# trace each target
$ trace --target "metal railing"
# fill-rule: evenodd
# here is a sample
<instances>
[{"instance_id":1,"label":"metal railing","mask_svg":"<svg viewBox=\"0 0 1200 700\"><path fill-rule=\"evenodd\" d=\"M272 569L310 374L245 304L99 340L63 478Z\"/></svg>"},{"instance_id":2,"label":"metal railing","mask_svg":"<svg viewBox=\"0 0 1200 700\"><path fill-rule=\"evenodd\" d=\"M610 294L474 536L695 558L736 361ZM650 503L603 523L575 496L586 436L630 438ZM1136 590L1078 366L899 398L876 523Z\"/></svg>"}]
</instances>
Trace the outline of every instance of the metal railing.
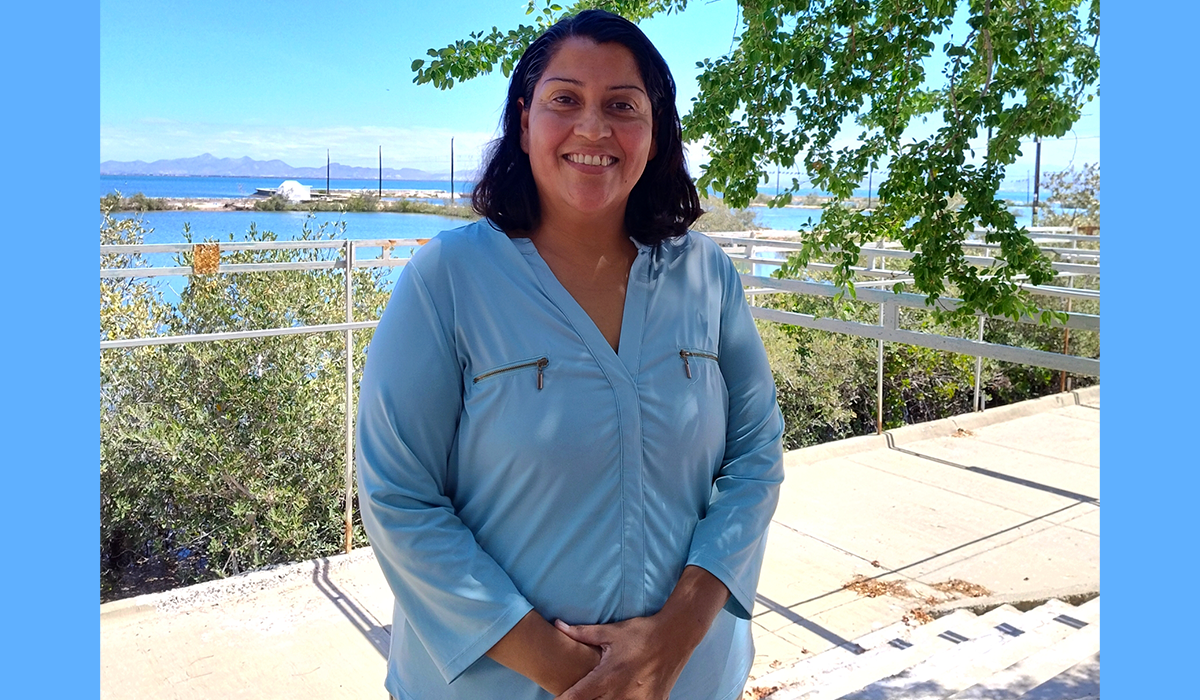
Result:
<instances>
[{"instance_id":1,"label":"metal railing","mask_svg":"<svg viewBox=\"0 0 1200 700\"><path fill-rule=\"evenodd\" d=\"M872 281L855 283L855 300L879 305L879 325L869 324L753 306L752 315L765 320L877 340L876 429L882 434L884 343L894 342L975 356L973 410L985 410L981 388L982 358L986 358L1059 370L1065 390L1065 372L1099 377L1100 360L1037 350L984 342L986 320L1012 321L1006 317L978 315L977 340L903 330L899 326L900 307L929 309L925 296L874 288L913 280L902 271L886 269L886 259L912 259L916 253L896 248L895 242L881 242L874 247L861 247L859 254L870 262L865 266L852 266L851 271ZM1100 236L1075 233L1065 226L1028 229L1034 241L1069 241L1072 248L1038 246L1042 251L1061 255L1062 251L1095 261L1090 264L1052 262L1052 268L1068 279L1069 287L1025 284L1018 285L1034 295L1062 298L1067 300L1067 322L1051 324L1064 330L1064 347L1072 329L1099 332L1100 316L1071 312L1072 300L1100 301L1100 291L1073 288L1075 276L1100 277L1099 250L1078 249L1076 243L1086 241L1099 245ZM783 266L785 259L755 255L755 251L790 252L803 248L791 232L757 231L709 233L711 238L724 246L731 258L765 266ZM742 274L743 283L750 295L782 292L831 297L847 293L844 288L817 282ZM962 248L990 250L999 247L982 241L985 230L978 230L979 240L963 241ZM965 256L968 261L981 267L994 267L1004 262L989 256ZM962 300L941 297L935 305L946 312L957 308ZM809 262L805 269L815 272L831 272L835 267L829 263ZM1042 321L1023 315L1018 322L1036 325ZM781 239L761 237L780 234Z\"/></svg>"},{"instance_id":2,"label":"metal railing","mask_svg":"<svg viewBox=\"0 0 1200 700\"><path fill-rule=\"evenodd\" d=\"M193 253L193 266L101 268L100 279L228 274L293 270L345 270L345 321L338 323L186 335L100 340L100 350L332 332L344 333L346 358L345 375L345 551L352 549L354 459L353 332L378 326L378 320L355 321L353 305L353 275L347 273L354 269L404 266L408 259L390 256L395 248L418 248L428 238L326 241L283 241L235 243L101 245L100 255L173 254ZM861 256L870 259L869 266L852 268L855 273L875 280L856 284L856 300L880 305L878 325L765 308L752 304L752 314L759 319L878 340L876 428L882 433L883 367L884 342L895 342L976 357L974 409L983 411L980 381L983 357L1099 377L1099 360L984 342L984 323L991 317L979 316L978 340L906 330L899 327L900 308L929 309L924 296L872 288L870 284L893 284L906 279L901 271L886 270L886 259L910 259L914 254L885 244L861 250ZM755 251L789 252L802 246L794 241L761 238L770 231L706 233L725 248L731 258L759 265L781 266L786 260L755 255ZM337 248L341 253L340 259L278 263L221 264L218 257L224 252ZM747 274L741 275L747 294L784 293L832 297L846 291L830 284ZM1022 285L1035 294L1071 299L1099 300L1099 291L1059 287ZM1090 275L1099 277L1099 251L1068 250L1095 260L1095 264L1053 263L1055 269L1067 276ZM1064 330L1099 331L1099 316L1068 312ZM1099 236L1031 229L1038 240L1099 242ZM984 255L967 258L979 266L995 266L997 259ZM961 301L945 297L936 303L943 310L954 310ZM358 249L381 249L379 257L365 258L358 255ZM809 262L810 271L829 271L833 265ZM963 247L989 249L989 244L966 241ZM1024 317L1022 323L1039 323L1036 319ZM1060 253L1058 248L1044 248L1047 252Z\"/></svg>"},{"instance_id":3,"label":"metal railing","mask_svg":"<svg viewBox=\"0 0 1200 700\"><path fill-rule=\"evenodd\" d=\"M100 255L125 254L192 253L194 264L190 266L159 267L101 268L100 279L173 276L189 276L199 274L237 273L294 270L345 270L345 323L226 332L100 341L100 350L303 334L341 332L345 333L345 474L344 547L347 554L352 550L353 516L353 482L354 438L353 419L354 330L374 328L379 320L356 322L354 318L352 270L360 268L404 266L408 259L391 257L392 249L421 246L429 239L384 239L380 240L305 241L234 243L113 245L101 245ZM340 260L330 260L280 263L220 264L219 255L224 252L299 249L340 249L342 253ZM382 251L378 258L359 259L356 248L378 248ZM201 268L198 262L202 256L211 261Z\"/></svg>"}]
</instances>

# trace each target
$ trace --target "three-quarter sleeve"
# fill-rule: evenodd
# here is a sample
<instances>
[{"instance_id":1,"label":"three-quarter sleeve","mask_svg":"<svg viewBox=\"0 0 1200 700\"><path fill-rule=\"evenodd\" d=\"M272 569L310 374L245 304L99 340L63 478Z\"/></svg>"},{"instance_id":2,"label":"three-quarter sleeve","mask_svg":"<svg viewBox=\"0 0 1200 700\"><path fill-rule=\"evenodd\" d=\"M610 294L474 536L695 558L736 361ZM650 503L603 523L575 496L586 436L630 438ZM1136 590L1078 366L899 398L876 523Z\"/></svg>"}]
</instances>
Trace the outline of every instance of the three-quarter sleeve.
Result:
<instances>
[{"instance_id":1,"label":"three-quarter sleeve","mask_svg":"<svg viewBox=\"0 0 1200 700\"><path fill-rule=\"evenodd\" d=\"M783 420L776 401L776 391L766 353L747 304L739 276L730 259L721 251L718 266L722 291L719 350L719 366L728 391L728 409L724 457L716 478L707 512L696 526L687 563L706 569L724 583L732 594L725 608L739 618L750 618L766 544L766 533L777 504L784 473L782 446Z\"/></svg>"},{"instance_id":2,"label":"three-quarter sleeve","mask_svg":"<svg viewBox=\"0 0 1200 700\"><path fill-rule=\"evenodd\" d=\"M370 344L359 392L356 448L360 512L376 558L404 616L448 684L484 654L533 608L498 563L480 546L446 495L447 472L462 407L463 379L455 348L454 318L449 291L428 286L414 259L401 275Z\"/></svg>"}]
</instances>

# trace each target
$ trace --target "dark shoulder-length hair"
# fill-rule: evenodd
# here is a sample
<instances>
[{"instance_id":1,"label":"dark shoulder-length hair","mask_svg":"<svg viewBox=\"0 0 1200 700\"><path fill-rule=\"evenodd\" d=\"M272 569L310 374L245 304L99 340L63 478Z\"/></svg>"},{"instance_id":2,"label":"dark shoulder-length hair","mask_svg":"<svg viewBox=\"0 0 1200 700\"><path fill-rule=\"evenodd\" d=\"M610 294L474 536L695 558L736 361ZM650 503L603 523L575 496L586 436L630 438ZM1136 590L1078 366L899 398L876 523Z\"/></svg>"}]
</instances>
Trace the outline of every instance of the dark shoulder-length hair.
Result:
<instances>
[{"instance_id":1,"label":"dark shoulder-length hair","mask_svg":"<svg viewBox=\"0 0 1200 700\"><path fill-rule=\"evenodd\" d=\"M534 230L540 221L540 205L528 155L521 148L522 100L527 109L537 84L561 42L572 37L588 38L599 44L614 42L626 47L634 57L651 103L657 151L631 192L624 216L628 233L644 245L654 245L666 239L685 234L689 226L702 214L697 192L685 166L680 121L675 103L676 87L665 60L641 30L629 20L602 10L587 10L561 20L549 28L524 51L511 77L501 124L502 136L490 146L483 175L473 190L472 208L506 232Z\"/></svg>"}]
</instances>

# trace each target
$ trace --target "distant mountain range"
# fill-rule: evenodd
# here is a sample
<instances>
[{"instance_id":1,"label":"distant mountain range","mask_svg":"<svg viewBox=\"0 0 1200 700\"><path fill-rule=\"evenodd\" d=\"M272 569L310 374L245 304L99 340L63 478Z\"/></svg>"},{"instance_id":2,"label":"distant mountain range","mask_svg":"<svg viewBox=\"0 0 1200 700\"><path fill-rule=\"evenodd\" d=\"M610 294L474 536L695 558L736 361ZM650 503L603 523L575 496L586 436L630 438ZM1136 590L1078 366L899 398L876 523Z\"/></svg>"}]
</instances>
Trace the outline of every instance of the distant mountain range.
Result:
<instances>
[{"instance_id":1,"label":"distant mountain range","mask_svg":"<svg viewBox=\"0 0 1200 700\"><path fill-rule=\"evenodd\" d=\"M122 162L109 160L100 164L100 175L189 176L204 176L282 178L326 178L326 167L293 167L280 160L258 161L248 157L236 158L218 158L206 153L197 157L167 160ZM329 165L329 176L334 179L358 179L371 180L379 178L381 171L377 168L349 166L334 162ZM450 180L449 173L433 173L411 168L382 168L382 178L389 180ZM475 174L466 171L456 171L455 180L469 181Z\"/></svg>"}]
</instances>

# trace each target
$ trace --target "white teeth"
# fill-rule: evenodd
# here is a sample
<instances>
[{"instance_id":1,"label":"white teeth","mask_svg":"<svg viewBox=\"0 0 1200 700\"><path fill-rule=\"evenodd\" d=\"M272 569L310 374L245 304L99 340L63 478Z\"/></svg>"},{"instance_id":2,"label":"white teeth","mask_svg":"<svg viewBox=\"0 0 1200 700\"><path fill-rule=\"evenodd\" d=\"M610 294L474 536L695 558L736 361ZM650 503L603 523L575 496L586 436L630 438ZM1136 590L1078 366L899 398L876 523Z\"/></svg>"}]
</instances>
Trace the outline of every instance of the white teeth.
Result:
<instances>
[{"instance_id":1,"label":"white teeth","mask_svg":"<svg viewBox=\"0 0 1200 700\"><path fill-rule=\"evenodd\" d=\"M608 156L597 156L577 154L568 154L566 158L572 162L581 164L597 166L606 166L615 162L615 158Z\"/></svg>"}]
</instances>

